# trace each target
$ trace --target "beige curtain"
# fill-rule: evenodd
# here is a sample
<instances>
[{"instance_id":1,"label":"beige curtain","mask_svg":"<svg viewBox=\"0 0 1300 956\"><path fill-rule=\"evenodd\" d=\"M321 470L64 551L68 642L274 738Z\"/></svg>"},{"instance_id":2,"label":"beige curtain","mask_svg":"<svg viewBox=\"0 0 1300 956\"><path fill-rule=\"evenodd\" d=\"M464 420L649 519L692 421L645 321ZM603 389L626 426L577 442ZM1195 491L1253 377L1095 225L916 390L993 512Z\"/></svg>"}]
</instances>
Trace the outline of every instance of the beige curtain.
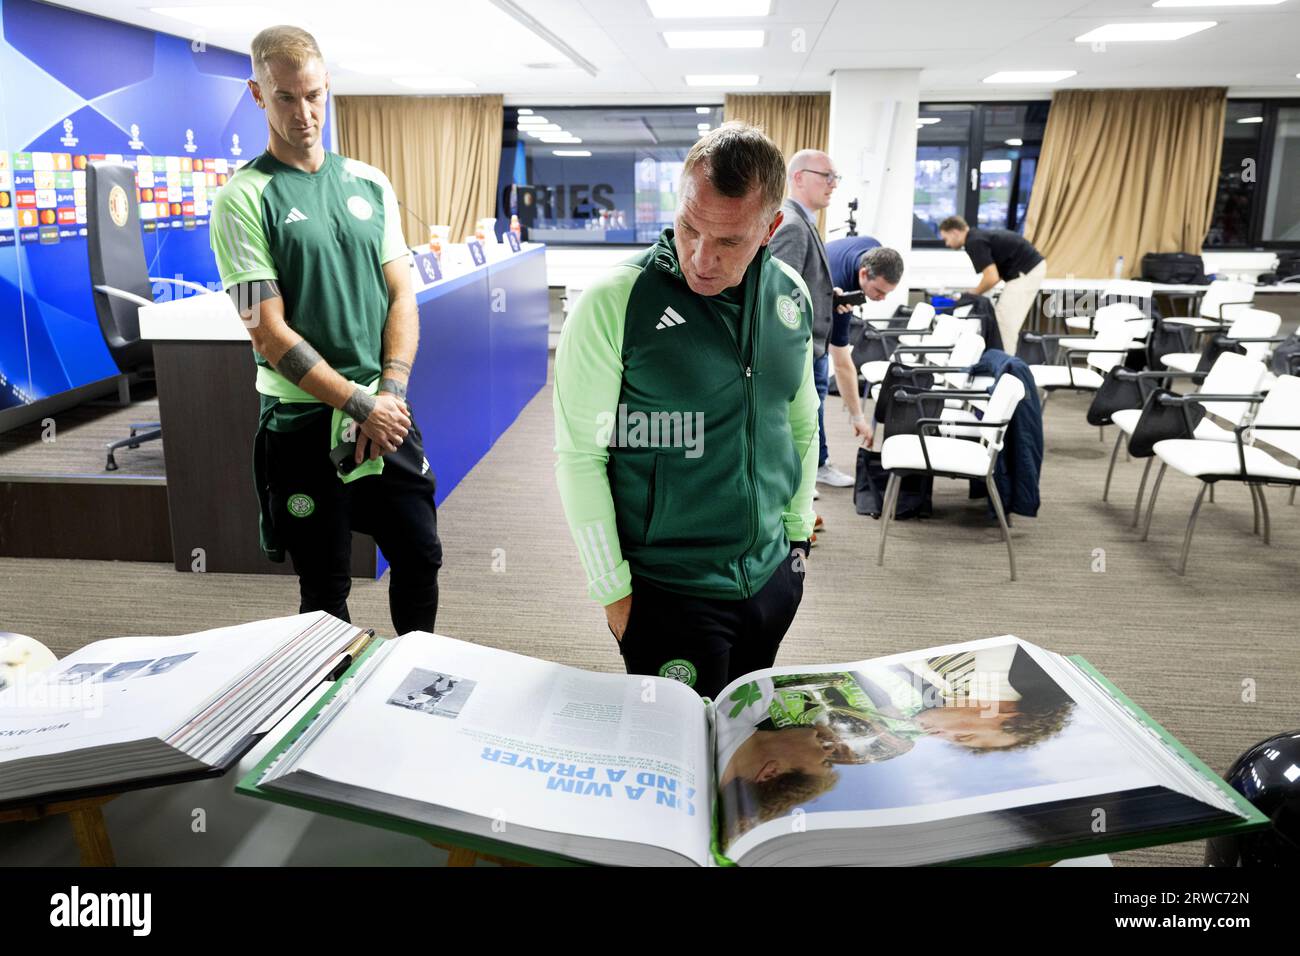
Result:
<instances>
[{"instance_id":1,"label":"beige curtain","mask_svg":"<svg viewBox=\"0 0 1300 956\"><path fill-rule=\"evenodd\" d=\"M345 156L369 163L387 174L399 199L429 224L449 224L452 243L473 232L477 219L496 215L496 195L503 129L503 103L501 95L480 96L342 96L335 98L339 151ZM428 232L411 214L404 214L402 224L409 245L419 245L428 242Z\"/></svg>"},{"instance_id":2,"label":"beige curtain","mask_svg":"<svg viewBox=\"0 0 1300 956\"><path fill-rule=\"evenodd\" d=\"M1051 276L1110 277L1117 257L1123 255L1125 277L1139 275L1141 255L1150 252L1199 252L1212 220L1222 146L1226 99L1224 88L1063 91L1053 97L1024 233L1045 256Z\"/></svg>"},{"instance_id":3,"label":"beige curtain","mask_svg":"<svg viewBox=\"0 0 1300 956\"><path fill-rule=\"evenodd\" d=\"M825 151L828 145L830 106L830 94L788 95L748 95L726 94L724 101L724 120L743 122L761 127L780 149L787 159L800 149L815 149ZM825 236L825 210L818 212L818 225Z\"/></svg>"}]
</instances>

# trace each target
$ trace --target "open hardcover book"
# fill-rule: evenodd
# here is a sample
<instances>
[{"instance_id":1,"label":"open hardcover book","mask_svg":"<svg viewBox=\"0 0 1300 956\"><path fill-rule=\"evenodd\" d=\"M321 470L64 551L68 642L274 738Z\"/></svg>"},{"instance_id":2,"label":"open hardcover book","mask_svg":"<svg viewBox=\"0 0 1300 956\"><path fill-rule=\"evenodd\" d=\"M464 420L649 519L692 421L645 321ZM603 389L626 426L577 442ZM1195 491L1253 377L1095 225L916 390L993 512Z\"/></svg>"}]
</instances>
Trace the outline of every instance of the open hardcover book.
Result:
<instances>
[{"instance_id":1,"label":"open hardcover book","mask_svg":"<svg viewBox=\"0 0 1300 956\"><path fill-rule=\"evenodd\" d=\"M371 635L320 611L176 637L126 637L95 642L0 692L0 805L52 800L168 782L225 770L328 676L338 673Z\"/></svg>"},{"instance_id":2,"label":"open hardcover book","mask_svg":"<svg viewBox=\"0 0 1300 956\"><path fill-rule=\"evenodd\" d=\"M1086 664L1007 636L831 667L780 667L745 675L710 703L684 684L662 678L589 672L417 631L373 648L240 786L241 792L520 858L634 865L858 865L1050 859L1198 837L1263 823L1262 816Z\"/></svg>"}]
</instances>

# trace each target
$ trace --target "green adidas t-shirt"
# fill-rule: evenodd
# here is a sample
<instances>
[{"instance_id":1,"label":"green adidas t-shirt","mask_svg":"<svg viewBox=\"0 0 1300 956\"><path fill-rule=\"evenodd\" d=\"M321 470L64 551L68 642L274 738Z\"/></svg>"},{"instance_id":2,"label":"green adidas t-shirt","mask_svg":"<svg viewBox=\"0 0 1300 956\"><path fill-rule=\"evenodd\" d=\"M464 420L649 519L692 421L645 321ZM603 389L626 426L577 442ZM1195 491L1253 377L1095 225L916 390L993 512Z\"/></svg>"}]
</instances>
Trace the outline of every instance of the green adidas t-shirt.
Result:
<instances>
[{"instance_id":1,"label":"green adidas t-shirt","mask_svg":"<svg viewBox=\"0 0 1300 956\"><path fill-rule=\"evenodd\" d=\"M210 221L210 237L224 289L243 282L275 279L281 291L287 322L342 376L365 386L381 375L382 336L390 301L382 265L409 254L400 225L400 211L390 183L381 170L328 152L320 169L311 174L284 164L266 151L242 168L217 192ZM275 406L267 425L274 431L292 430L324 408L310 404L282 404L262 395L263 414ZM256 355L257 364L268 365L262 355Z\"/></svg>"}]
</instances>

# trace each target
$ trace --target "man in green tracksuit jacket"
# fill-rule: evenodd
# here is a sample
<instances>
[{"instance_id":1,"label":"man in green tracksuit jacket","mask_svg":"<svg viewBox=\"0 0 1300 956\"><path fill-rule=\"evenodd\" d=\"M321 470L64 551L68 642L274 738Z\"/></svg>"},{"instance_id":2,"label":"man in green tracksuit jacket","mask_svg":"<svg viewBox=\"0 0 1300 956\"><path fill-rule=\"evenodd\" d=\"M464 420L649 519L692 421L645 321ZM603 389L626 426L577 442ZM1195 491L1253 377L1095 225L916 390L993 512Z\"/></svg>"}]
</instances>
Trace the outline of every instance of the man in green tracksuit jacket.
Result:
<instances>
[{"instance_id":1,"label":"man in green tracksuit jacket","mask_svg":"<svg viewBox=\"0 0 1300 956\"><path fill-rule=\"evenodd\" d=\"M587 574L589 595L602 605L628 672L673 677L712 697L742 673L771 665L802 598L817 457L817 395L812 374L811 307L803 281L794 270L770 255L766 245L779 223L785 179L784 159L775 145L755 128L731 122L700 138L684 162L675 224L654 245L589 286L566 321L556 356L554 403L557 439L557 478L565 511Z\"/></svg>"}]
</instances>

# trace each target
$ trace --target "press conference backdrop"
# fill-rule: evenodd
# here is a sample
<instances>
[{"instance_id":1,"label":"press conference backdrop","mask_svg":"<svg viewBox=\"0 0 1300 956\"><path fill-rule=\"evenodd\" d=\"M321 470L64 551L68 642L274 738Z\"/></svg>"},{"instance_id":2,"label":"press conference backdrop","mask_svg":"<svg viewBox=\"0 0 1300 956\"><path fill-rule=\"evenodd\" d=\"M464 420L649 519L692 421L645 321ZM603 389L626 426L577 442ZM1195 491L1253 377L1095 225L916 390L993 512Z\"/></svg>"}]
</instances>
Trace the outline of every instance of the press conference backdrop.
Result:
<instances>
[{"instance_id":1,"label":"press conference backdrop","mask_svg":"<svg viewBox=\"0 0 1300 956\"><path fill-rule=\"evenodd\" d=\"M219 280L208 239L208 213L215 192L231 173L266 147L266 123L245 85L250 71L248 56L206 45L200 40L159 33L27 0L0 0L0 410L34 402L117 374L95 319L87 262L85 169L89 161L108 158L135 166L149 275L181 278L216 288ZM332 144L332 131L327 123L325 141ZM175 294L160 286L154 295Z\"/></svg>"}]
</instances>

